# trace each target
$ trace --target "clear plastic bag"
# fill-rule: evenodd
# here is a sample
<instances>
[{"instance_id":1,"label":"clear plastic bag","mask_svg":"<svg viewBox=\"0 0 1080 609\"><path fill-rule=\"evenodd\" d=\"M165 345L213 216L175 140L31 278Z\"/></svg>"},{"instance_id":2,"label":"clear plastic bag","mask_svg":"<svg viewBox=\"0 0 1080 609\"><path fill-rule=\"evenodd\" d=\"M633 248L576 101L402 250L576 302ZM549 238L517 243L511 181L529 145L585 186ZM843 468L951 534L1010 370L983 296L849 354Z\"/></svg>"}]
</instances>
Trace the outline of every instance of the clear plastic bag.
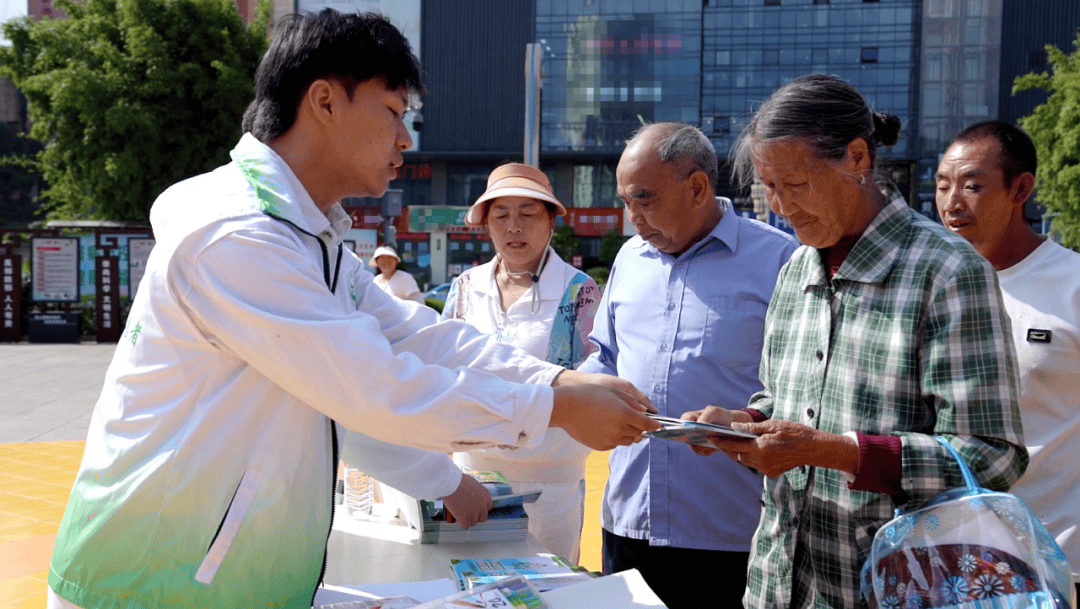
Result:
<instances>
[{"instance_id":1,"label":"clear plastic bag","mask_svg":"<svg viewBox=\"0 0 1080 609\"><path fill-rule=\"evenodd\" d=\"M900 512L876 533L869 556L861 569L862 593L869 607L883 609L934 608L981 609L1076 609L1076 599L1069 566L1061 549L1027 506L1017 496L981 488L958 452L942 438L937 438L959 463L966 486L946 491L915 510Z\"/></svg>"}]
</instances>

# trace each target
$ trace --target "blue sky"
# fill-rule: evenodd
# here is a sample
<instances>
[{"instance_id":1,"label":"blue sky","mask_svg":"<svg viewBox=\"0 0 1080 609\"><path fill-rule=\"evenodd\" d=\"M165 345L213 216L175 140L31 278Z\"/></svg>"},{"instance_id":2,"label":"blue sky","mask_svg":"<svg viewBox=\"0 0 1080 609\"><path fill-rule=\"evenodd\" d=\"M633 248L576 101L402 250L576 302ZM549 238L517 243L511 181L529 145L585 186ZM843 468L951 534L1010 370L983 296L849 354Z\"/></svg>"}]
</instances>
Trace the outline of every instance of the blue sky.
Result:
<instances>
[{"instance_id":1,"label":"blue sky","mask_svg":"<svg viewBox=\"0 0 1080 609\"><path fill-rule=\"evenodd\" d=\"M0 0L0 23L5 22L12 17L23 16L27 14L27 0ZM0 33L0 44L6 46L10 46L10 42Z\"/></svg>"}]
</instances>

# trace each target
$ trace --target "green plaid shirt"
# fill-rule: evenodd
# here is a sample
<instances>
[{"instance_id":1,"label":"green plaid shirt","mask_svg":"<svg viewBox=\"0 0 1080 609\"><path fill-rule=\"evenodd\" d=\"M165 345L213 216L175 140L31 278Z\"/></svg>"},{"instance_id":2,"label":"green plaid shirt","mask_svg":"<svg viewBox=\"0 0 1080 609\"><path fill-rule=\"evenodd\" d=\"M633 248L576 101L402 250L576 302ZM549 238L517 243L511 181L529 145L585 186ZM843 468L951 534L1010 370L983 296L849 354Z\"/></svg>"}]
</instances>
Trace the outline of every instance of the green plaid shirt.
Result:
<instances>
[{"instance_id":1,"label":"green plaid shirt","mask_svg":"<svg viewBox=\"0 0 1080 609\"><path fill-rule=\"evenodd\" d=\"M894 198L875 218L830 282L817 249L801 247L782 271L768 310L760 375L764 390L752 397L749 406L771 418L795 421L828 432L900 436L902 443L902 486L910 503L917 504L963 482L955 463L931 435L944 435L964 455L980 482L989 489L1006 489L1023 473L1028 461L1022 438L1015 351L993 268L966 241L913 211L901 198ZM753 542L745 606L751 608L862 607L857 577L876 530L894 516L895 498L878 493L850 490L841 471L803 466L766 482L761 521Z\"/></svg>"}]
</instances>

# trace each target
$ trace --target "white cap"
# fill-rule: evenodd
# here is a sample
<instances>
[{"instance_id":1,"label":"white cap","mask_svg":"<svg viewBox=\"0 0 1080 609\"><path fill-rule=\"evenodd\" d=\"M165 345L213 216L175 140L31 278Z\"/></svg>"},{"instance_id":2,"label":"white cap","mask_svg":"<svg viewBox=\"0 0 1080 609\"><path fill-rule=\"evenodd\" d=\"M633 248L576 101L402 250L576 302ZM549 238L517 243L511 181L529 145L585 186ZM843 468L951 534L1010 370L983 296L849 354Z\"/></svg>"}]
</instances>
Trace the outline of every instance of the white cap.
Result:
<instances>
[{"instance_id":1,"label":"white cap","mask_svg":"<svg viewBox=\"0 0 1080 609\"><path fill-rule=\"evenodd\" d=\"M385 245L377 247L370 260L370 266L376 267L378 257L386 255L396 259L400 262L400 258L393 248Z\"/></svg>"}]
</instances>

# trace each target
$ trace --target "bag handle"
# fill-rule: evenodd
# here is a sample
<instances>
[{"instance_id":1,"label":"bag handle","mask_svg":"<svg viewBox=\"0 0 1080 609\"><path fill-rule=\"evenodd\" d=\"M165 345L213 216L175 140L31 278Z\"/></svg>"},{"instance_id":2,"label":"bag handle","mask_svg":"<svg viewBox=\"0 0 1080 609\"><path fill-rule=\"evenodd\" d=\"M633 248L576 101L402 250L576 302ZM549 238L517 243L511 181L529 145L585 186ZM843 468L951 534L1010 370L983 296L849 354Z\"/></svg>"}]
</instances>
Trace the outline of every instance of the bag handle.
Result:
<instances>
[{"instance_id":1,"label":"bag handle","mask_svg":"<svg viewBox=\"0 0 1080 609\"><path fill-rule=\"evenodd\" d=\"M978 492L980 487L974 475L964 459L956 449L942 436L933 436L942 446L944 446L956 461L963 477L965 484L970 492Z\"/></svg>"}]
</instances>

